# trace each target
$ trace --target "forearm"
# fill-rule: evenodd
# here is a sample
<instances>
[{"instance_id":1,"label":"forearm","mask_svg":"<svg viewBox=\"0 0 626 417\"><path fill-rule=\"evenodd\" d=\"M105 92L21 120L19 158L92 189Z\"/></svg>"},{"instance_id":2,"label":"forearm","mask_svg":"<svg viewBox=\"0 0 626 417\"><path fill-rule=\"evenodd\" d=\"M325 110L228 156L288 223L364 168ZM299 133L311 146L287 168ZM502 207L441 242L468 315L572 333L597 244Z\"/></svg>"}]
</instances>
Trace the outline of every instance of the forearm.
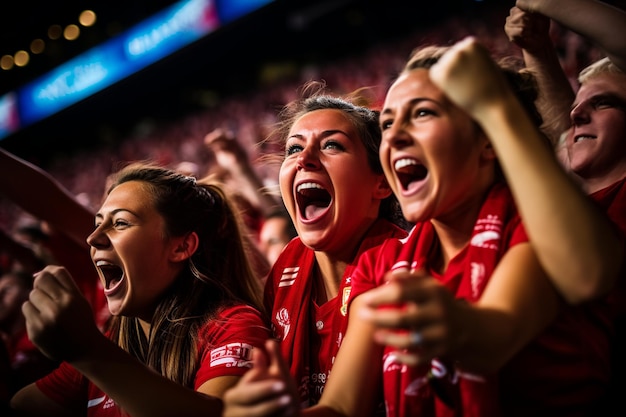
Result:
<instances>
[{"instance_id":1,"label":"forearm","mask_svg":"<svg viewBox=\"0 0 626 417\"><path fill-rule=\"evenodd\" d=\"M573 89L562 68L554 47L550 44L540 49L531 51L524 49L523 54L526 68L533 74L537 83L538 95L536 106L543 120L542 129L555 148L562 133L569 128L570 124L569 112L575 97Z\"/></svg>"},{"instance_id":2,"label":"forearm","mask_svg":"<svg viewBox=\"0 0 626 417\"><path fill-rule=\"evenodd\" d=\"M46 172L34 165L11 154L0 147L0 191L23 209L39 219L49 222L52 226L66 233L81 245L86 246L85 240L93 228L94 215L77 201L73 195ZM19 182L13 179L20 178Z\"/></svg>"},{"instance_id":3,"label":"forearm","mask_svg":"<svg viewBox=\"0 0 626 417\"><path fill-rule=\"evenodd\" d=\"M235 175L242 188L242 193L248 198L251 203L261 211L264 216L266 216L281 206L280 200L265 190L265 186L261 179L254 170L252 166L248 165L237 170Z\"/></svg>"},{"instance_id":4,"label":"forearm","mask_svg":"<svg viewBox=\"0 0 626 417\"><path fill-rule=\"evenodd\" d=\"M125 410L134 417L150 417L183 415L208 417L213 416L221 416L222 408L222 403L220 399L202 394L182 386L158 374L145 366L108 340L103 338L102 343L97 343L93 351L79 359L70 362L73 366L112 398Z\"/></svg>"},{"instance_id":5,"label":"forearm","mask_svg":"<svg viewBox=\"0 0 626 417\"><path fill-rule=\"evenodd\" d=\"M553 153L542 141L537 130L514 97L510 96L501 103L492 106L479 116L479 120L492 142L514 196L530 240L543 267L563 296L571 303L581 302L605 293L614 285L621 262L622 249L617 234L605 214L600 212L584 192L576 186L557 162Z\"/></svg>"},{"instance_id":6,"label":"forearm","mask_svg":"<svg viewBox=\"0 0 626 417\"><path fill-rule=\"evenodd\" d=\"M623 10L601 1L591 0L518 0L518 5L531 11L540 13L558 22L571 30L592 41L609 55L615 64L619 66L622 70L626 71L626 12Z\"/></svg>"},{"instance_id":7,"label":"forearm","mask_svg":"<svg viewBox=\"0 0 626 417\"><path fill-rule=\"evenodd\" d=\"M487 374L497 371L524 347L530 343L554 320L560 310L562 302L543 269L530 243L519 243L509 248L495 269L478 301L472 304L462 304L459 316L462 322L459 333L461 341L451 352L452 359L456 359L460 367L466 371Z\"/></svg>"}]
</instances>

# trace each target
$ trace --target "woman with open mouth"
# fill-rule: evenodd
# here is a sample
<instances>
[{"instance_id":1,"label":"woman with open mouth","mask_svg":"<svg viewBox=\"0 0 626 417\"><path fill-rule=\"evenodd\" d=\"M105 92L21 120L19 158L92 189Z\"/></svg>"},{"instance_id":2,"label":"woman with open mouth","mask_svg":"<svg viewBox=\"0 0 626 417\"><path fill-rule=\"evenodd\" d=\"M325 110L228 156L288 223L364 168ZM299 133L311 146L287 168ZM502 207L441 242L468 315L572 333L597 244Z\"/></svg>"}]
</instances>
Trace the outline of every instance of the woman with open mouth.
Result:
<instances>
[{"instance_id":1,"label":"woman with open mouth","mask_svg":"<svg viewBox=\"0 0 626 417\"><path fill-rule=\"evenodd\" d=\"M137 163L128 166L116 174L107 196L95 219L96 228L88 238L93 262L99 274L112 318L105 336L95 325L88 304L65 269L59 266L48 266L36 275L33 290L23 308L30 338L46 355L65 362L54 372L19 391L10 404L22 415L153 416L220 416L222 411L221 395L249 369L252 350L262 345L270 335L268 323L264 317L258 282L246 255L240 219L220 187L156 166Z\"/></svg>"},{"instance_id":2,"label":"woman with open mouth","mask_svg":"<svg viewBox=\"0 0 626 417\"><path fill-rule=\"evenodd\" d=\"M378 147L381 139L377 112L353 103L349 98L330 94L323 82L310 82L303 86L300 98L285 106L279 117L278 137L284 140L285 153L279 175L281 194L298 234L284 249L276 261L266 281L265 300L282 353L299 388L299 403L304 407L317 403L330 372L335 356L345 332L347 320L347 301L351 286L351 275L360 254L389 238L406 236L406 231L397 224L402 218L396 202L384 177L378 157ZM234 389L230 398L243 415L253 415L254 399L244 383Z\"/></svg>"},{"instance_id":3,"label":"woman with open mouth","mask_svg":"<svg viewBox=\"0 0 626 417\"><path fill-rule=\"evenodd\" d=\"M267 345L268 358L254 357L255 396L266 412L247 416L271 415L363 417L373 415L377 391L382 383L388 417L593 416L603 409L611 377L612 312L606 296L588 294L586 299L566 280L573 264L576 274L602 269L603 249L618 254L617 267L621 263L619 232L562 169L538 128L540 121L532 111L537 92L522 74L498 66L475 38L467 38L450 47L427 46L417 49L387 93L380 120L383 136L380 152L383 169L407 219L416 224L405 239L387 239L382 245L361 255L352 275L349 326L318 405L298 412L297 381L290 381L279 351L271 340ZM244 416L229 409L230 390L226 395L227 417ZM617 273L618 267L603 271L606 279ZM563 257L562 246L576 249ZM555 264L572 263L555 270Z\"/></svg>"}]
</instances>

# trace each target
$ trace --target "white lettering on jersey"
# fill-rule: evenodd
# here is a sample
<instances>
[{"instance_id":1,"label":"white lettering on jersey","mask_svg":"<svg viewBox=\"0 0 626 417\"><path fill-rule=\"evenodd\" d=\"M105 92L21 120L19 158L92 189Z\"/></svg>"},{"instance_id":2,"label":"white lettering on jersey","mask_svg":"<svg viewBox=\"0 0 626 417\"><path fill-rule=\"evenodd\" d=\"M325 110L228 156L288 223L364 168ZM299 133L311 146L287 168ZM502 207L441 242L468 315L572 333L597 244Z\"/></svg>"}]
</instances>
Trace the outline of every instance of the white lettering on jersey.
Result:
<instances>
[{"instance_id":1,"label":"white lettering on jersey","mask_svg":"<svg viewBox=\"0 0 626 417\"><path fill-rule=\"evenodd\" d=\"M210 367L224 365L227 367L245 367L252 368L251 355L254 346L246 343L236 342L238 343L231 343L212 350L210 354Z\"/></svg>"}]
</instances>

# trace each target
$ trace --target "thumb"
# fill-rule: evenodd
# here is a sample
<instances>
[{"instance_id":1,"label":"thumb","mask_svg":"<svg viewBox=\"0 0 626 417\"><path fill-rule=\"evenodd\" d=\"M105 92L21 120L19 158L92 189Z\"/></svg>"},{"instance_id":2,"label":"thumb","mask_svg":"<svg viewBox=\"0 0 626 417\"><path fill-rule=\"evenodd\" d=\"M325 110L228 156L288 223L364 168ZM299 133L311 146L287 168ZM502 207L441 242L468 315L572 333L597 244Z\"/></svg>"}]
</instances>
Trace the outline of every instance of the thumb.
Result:
<instances>
[{"instance_id":1,"label":"thumb","mask_svg":"<svg viewBox=\"0 0 626 417\"><path fill-rule=\"evenodd\" d=\"M252 368L248 371L242 376L242 381L247 382L251 382L260 381L269 378L268 367L268 359L263 349L259 348L254 348L252 351L252 355L251 360L252 364Z\"/></svg>"},{"instance_id":2,"label":"thumb","mask_svg":"<svg viewBox=\"0 0 626 417\"><path fill-rule=\"evenodd\" d=\"M281 354L279 345L277 341L273 339L266 340L266 348L268 356L269 362L268 367L268 371L269 375L276 377L284 378L289 377L289 370Z\"/></svg>"}]
</instances>

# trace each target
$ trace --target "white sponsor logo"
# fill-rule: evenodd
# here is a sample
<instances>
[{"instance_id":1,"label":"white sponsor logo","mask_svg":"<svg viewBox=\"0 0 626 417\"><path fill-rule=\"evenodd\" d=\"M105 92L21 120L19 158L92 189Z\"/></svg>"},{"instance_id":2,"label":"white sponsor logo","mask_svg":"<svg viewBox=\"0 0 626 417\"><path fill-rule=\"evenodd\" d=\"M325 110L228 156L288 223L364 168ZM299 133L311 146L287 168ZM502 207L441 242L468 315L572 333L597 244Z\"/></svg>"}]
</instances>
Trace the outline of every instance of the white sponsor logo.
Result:
<instances>
[{"instance_id":1,"label":"white sponsor logo","mask_svg":"<svg viewBox=\"0 0 626 417\"><path fill-rule=\"evenodd\" d=\"M277 321L279 326L282 328L282 332L283 334L282 339L285 340L290 330L290 319L289 314L287 309L283 307L277 312L275 317Z\"/></svg>"},{"instance_id":2,"label":"white sponsor logo","mask_svg":"<svg viewBox=\"0 0 626 417\"><path fill-rule=\"evenodd\" d=\"M485 275L485 267L483 263L471 262L470 267L471 265L471 273L470 277L472 296L477 299L480 294L480 289L481 285L484 281Z\"/></svg>"},{"instance_id":3,"label":"white sponsor logo","mask_svg":"<svg viewBox=\"0 0 626 417\"><path fill-rule=\"evenodd\" d=\"M471 240L470 245L488 249L497 250L501 234L502 223L497 215L487 215L486 217L478 220L474 229L474 235Z\"/></svg>"},{"instance_id":4,"label":"white sponsor logo","mask_svg":"<svg viewBox=\"0 0 626 417\"><path fill-rule=\"evenodd\" d=\"M97 406L98 405L102 403L106 399L106 395L101 397L89 400L87 404L87 406L88 408Z\"/></svg>"},{"instance_id":5,"label":"white sponsor logo","mask_svg":"<svg viewBox=\"0 0 626 417\"><path fill-rule=\"evenodd\" d=\"M290 286L294 284L299 271L299 267L289 267L284 269L278 285L278 287L283 287Z\"/></svg>"},{"instance_id":6,"label":"white sponsor logo","mask_svg":"<svg viewBox=\"0 0 626 417\"><path fill-rule=\"evenodd\" d=\"M251 354L253 347L252 345L245 343L237 342L239 343L231 343L212 350L210 356L210 366L212 367L216 366L237 367L246 367L250 368L252 366L251 359Z\"/></svg>"},{"instance_id":7,"label":"white sponsor logo","mask_svg":"<svg viewBox=\"0 0 626 417\"><path fill-rule=\"evenodd\" d=\"M491 230L481 232L473 236L471 240L471 245L478 247L488 248L493 246L493 244L490 245L489 242L495 241L499 240L500 236L498 232Z\"/></svg>"}]
</instances>

